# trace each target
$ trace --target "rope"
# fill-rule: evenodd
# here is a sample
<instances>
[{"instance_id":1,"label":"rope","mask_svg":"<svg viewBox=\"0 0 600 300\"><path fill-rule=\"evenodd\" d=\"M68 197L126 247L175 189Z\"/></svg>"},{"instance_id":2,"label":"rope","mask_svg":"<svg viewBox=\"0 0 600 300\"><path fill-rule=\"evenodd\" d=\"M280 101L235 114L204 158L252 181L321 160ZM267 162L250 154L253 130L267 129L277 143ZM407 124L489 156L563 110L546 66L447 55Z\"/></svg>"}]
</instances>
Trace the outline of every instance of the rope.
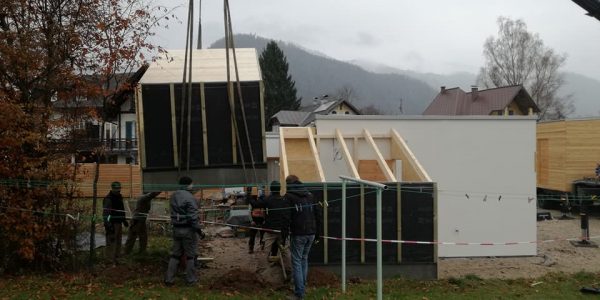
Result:
<instances>
[{"instance_id":1,"label":"rope","mask_svg":"<svg viewBox=\"0 0 600 300\"><path fill-rule=\"evenodd\" d=\"M240 105L245 132L247 145L248 147L252 168L255 182L258 182L258 177L256 171L255 162L249 133L244 104L239 74L236 54L234 42L229 4L228 0L224 0L226 4L226 10L228 23L229 35L231 39L231 45L234 63L235 74Z\"/></svg>"},{"instance_id":2,"label":"rope","mask_svg":"<svg viewBox=\"0 0 600 300\"><path fill-rule=\"evenodd\" d=\"M179 155L178 160L178 177L182 176L181 175L182 154L183 134L185 114L186 89L187 76L188 54L190 39L189 35L192 24L193 14L192 7L193 9L193 0L189 0L188 14L188 18L186 32L186 42L184 58L183 74L181 95L180 112L180 128L178 142L178 151ZM190 66L191 64L191 57L190 59Z\"/></svg>"},{"instance_id":3,"label":"rope","mask_svg":"<svg viewBox=\"0 0 600 300\"><path fill-rule=\"evenodd\" d=\"M230 88L231 83L230 64L229 53L230 39L229 35L230 31L228 27L230 23L228 21L228 4L227 0L224 0L224 13L225 41L226 63L227 85L227 91L228 101L231 113L235 134L236 139L238 146L237 148L240 154L245 181L249 182L246 168L245 159L241 148L241 144L234 106L234 97L233 93Z\"/></svg>"},{"instance_id":4,"label":"rope","mask_svg":"<svg viewBox=\"0 0 600 300\"><path fill-rule=\"evenodd\" d=\"M197 49L202 49L202 25L201 27L202 21L201 13L202 11L202 0L197 0L199 1L198 8L198 16L199 20L198 25L198 32Z\"/></svg>"},{"instance_id":5,"label":"rope","mask_svg":"<svg viewBox=\"0 0 600 300\"><path fill-rule=\"evenodd\" d=\"M192 83L192 68L193 48L192 43L193 45L193 0L190 0L190 17L191 21L189 27L189 52L190 54L188 78L187 86L188 90L188 97L187 102L188 106L187 117L187 142L186 146L187 150L186 157L186 170L189 174L190 167L190 163L191 133L191 121Z\"/></svg>"}]
</instances>

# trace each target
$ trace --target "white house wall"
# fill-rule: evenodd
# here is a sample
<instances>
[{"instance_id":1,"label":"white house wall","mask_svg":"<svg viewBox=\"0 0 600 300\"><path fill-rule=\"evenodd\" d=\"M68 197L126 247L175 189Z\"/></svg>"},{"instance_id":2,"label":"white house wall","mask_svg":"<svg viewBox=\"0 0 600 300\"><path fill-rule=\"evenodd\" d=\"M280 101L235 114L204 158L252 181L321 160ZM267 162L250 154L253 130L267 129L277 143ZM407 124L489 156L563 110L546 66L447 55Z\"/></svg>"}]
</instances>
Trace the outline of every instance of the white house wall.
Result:
<instances>
[{"instance_id":1,"label":"white house wall","mask_svg":"<svg viewBox=\"0 0 600 300\"><path fill-rule=\"evenodd\" d=\"M345 135L361 135L364 128L374 134L387 134L392 127L402 136L420 163L438 185L438 212L437 225L439 242L527 242L536 240L536 209L535 138L536 122L533 117L464 117L460 118L436 117L354 116L318 116L315 123L318 135L332 135L337 128ZM536 244L520 244L516 245L483 246L477 245L462 246L450 245L439 245L439 257L507 256L536 255ZM343 170L322 158L327 180L333 179L331 174ZM325 158L331 156L324 142L320 148ZM390 147L381 145L382 150Z\"/></svg>"},{"instance_id":2,"label":"white house wall","mask_svg":"<svg viewBox=\"0 0 600 300\"><path fill-rule=\"evenodd\" d=\"M266 146L267 158L279 158L280 154L279 135L279 133L271 132L267 132L265 136L266 138Z\"/></svg>"},{"instance_id":3,"label":"white house wall","mask_svg":"<svg viewBox=\"0 0 600 300\"><path fill-rule=\"evenodd\" d=\"M121 122L120 135L121 139L125 139L126 137L126 126L127 122L133 122L134 125L132 134L132 138L135 139L137 138L137 132L138 128L136 115L135 113L122 113L121 116ZM116 139L119 136L115 136Z\"/></svg>"},{"instance_id":4,"label":"white house wall","mask_svg":"<svg viewBox=\"0 0 600 300\"><path fill-rule=\"evenodd\" d=\"M347 166L347 163L344 157L341 146L337 139L321 139L318 147L319 155L324 174L327 182L335 182L339 181L339 175L352 176L351 172ZM351 149L353 145L349 145L349 140L345 139L347 146ZM351 154L352 150L348 150Z\"/></svg>"}]
</instances>

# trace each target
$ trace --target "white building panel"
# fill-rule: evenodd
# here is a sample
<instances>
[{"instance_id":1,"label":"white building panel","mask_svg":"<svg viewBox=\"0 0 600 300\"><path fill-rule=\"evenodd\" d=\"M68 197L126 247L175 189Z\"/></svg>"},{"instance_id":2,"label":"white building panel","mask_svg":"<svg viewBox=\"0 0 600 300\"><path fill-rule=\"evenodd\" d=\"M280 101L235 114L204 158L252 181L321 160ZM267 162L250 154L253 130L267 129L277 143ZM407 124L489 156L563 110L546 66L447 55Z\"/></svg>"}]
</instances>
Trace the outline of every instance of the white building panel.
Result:
<instances>
[{"instance_id":1,"label":"white building panel","mask_svg":"<svg viewBox=\"0 0 600 300\"><path fill-rule=\"evenodd\" d=\"M387 134L392 127L402 136L416 157L438 187L437 229L439 242L492 242L499 243L536 241L536 176L535 172L536 128L536 118L527 116L494 117L482 116L441 117L435 116L318 116L315 123L318 135L333 135L338 128L345 135L362 135L363 128L375 135ZM439 257L504 256L519 256L536 255L536 244L486 246L478 245L439 245ZM336 172L345 170L330 160L322 159L327 180L334 180ZM325 146L321 144L322 158L332 157ZM390 146L378 144L385 152ZM343 175L350 175L347 170Z\"/></svg>"}]
</instances>

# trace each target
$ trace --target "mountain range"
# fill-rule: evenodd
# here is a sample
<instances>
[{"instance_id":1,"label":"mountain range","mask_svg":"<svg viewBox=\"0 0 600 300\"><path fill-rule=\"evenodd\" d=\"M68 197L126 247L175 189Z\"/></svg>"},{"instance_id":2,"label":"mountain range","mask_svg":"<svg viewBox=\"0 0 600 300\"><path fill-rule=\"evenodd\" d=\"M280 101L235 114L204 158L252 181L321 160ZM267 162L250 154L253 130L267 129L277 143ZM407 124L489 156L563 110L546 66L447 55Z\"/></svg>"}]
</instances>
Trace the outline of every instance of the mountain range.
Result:
<instances>
[{"instance_id":1,"label":"mountain range","mask_svg":"<svg viewBox=\"0 0 600 300\"><path fill-rule=\"evenodd\" d=\"M421 114L437 94L441 85L448 88L460 87L467 92L476 81L476 74L465 72L460 72L449 74L424 73L400 69L364 60L340 61L313 50L291 43L276 41L288 60L290 74L295 81L298 92L298 96L302 97L302 105L311 105L314 98L327 94L334 95L341 90L351 89L352 95L352 103L359 108L371 106L386 114ZM564 72L565 83L559 93L563 96L570 96L576 109L570 118L600 116L600 81L577 73ZM236 47L245 48L256 48L260 54L266 45L271 40L250 34L239 34L234 37ZM212 44L210 48L224 48L224 40L220 39Z\"/></svg>"}]
</instances>

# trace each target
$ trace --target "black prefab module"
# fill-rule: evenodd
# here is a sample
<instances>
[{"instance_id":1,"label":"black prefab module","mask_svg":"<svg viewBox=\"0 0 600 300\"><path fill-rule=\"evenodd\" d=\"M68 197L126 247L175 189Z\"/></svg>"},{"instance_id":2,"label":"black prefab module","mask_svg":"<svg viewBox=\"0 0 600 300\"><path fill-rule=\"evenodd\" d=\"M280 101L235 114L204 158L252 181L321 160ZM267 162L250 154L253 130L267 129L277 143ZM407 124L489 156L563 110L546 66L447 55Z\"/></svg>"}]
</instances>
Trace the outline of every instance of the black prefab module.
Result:
<instances>
[{"instance_id":1,"label":"black prefab module","mask_svg":"<svg viewBox=\"0 0 600 300\"><path fill-rule=\"evenodd\" d=\"M228 84L226 54L224 49L200 49L192 52L191 90L189 84L182 84L184 69L184 52L180 50L169 50L169 60L164 61L160 60L152 64L141 80L136 93L140 143L139 149L144 191L161 184L165 186L176 183L178 177L183 175L190 176L197 184L216 185L262 182L266 181L266 160L264 118L263 85L258 60L255 49L236 49L240 85L238 89L233 61L233 53L230 52L230 80Z\"/></svg>"},{"instance_id":2,"label":"black prefab module","mask_svg":"<svg viewBox=\"0 0 600 300\"><path fill-rule=\"evenodd\" d=\"M382 247L384 277L402 276L418 279L437 279L437 246L434 242L437 238L435 217L437 192L436 184L431 182L413 183L397 182L395 183L385 183L389 189L382 192L382 239L387 240ZM376 190L371 187L355 184L348 184L346 190L346 237L359 239L346 242L347 277L374 278L376 274L376 264L377 258L376 243L368 240L376 239ZM315 199L329 203L323 207L323 225L321 236L328 237L342 237L341 199L342 193L340 183L328 183L324 185L314 185L311 189ZM311 249L309 260L311 264L339 273L341 260L342 241L333 239L324 239Z\"/></svg>"}]
</instances>

